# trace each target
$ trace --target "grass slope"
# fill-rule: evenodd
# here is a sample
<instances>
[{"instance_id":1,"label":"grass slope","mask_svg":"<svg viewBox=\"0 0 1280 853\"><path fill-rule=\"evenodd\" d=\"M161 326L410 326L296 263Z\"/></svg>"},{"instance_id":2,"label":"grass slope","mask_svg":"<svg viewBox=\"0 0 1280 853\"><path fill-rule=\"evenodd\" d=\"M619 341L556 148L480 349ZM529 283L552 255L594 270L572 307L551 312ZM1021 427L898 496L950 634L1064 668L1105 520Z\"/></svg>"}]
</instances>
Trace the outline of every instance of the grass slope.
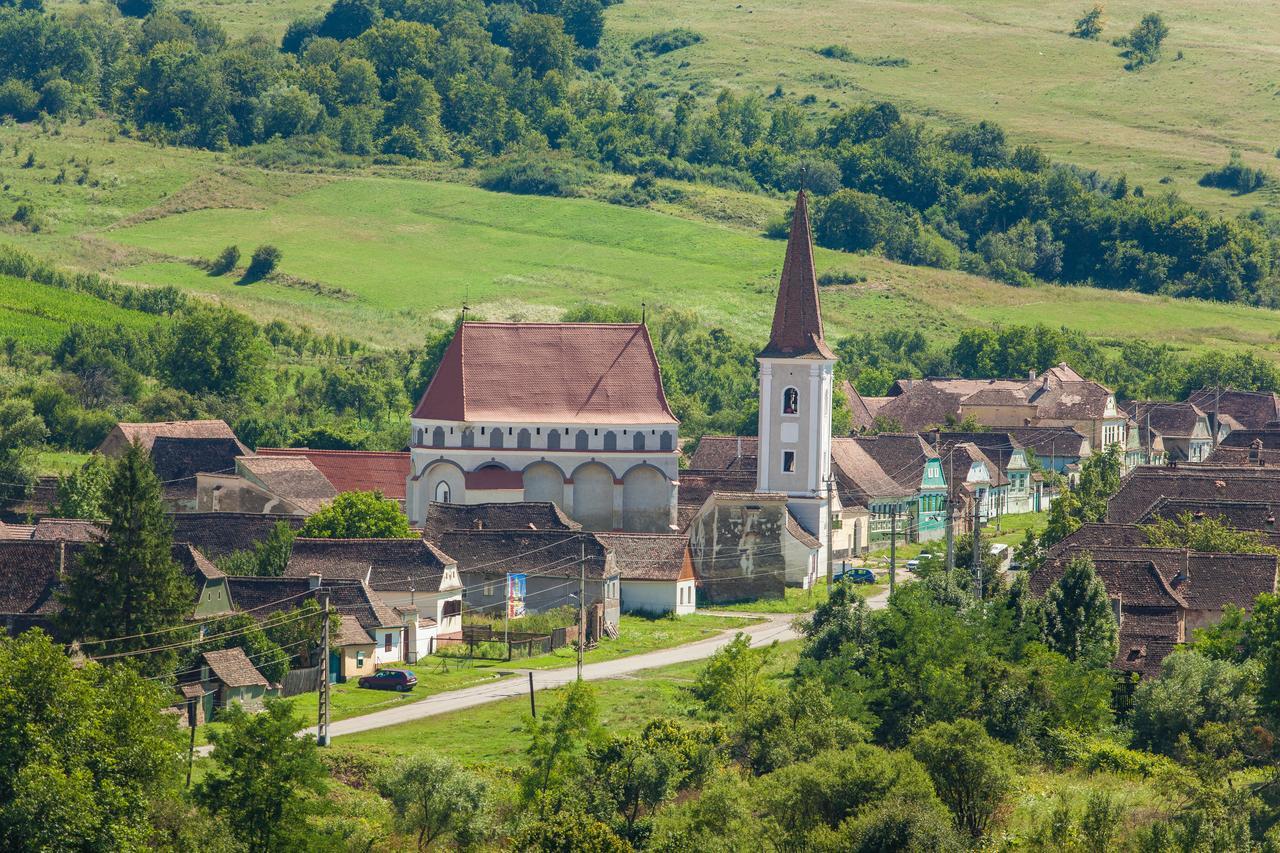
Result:
<instances>
[{"instance_id":1,"label":"grass slope","mask_svg":"<svg viewBox=\"0 0 1280 853\"><path fill-rule=\"evenodd\" d=\"M462 184L423 180L416 169L305 175L244 167L227 155L152 146L112 135L105 125L94 123L42 135L35 126L0 126L0 178L11 206L21 198L34 203L49 225L38 234L4 227L0 238L65 264L147 284L171 284L245 309L260 319L282 318L384 344L420 343L426 324L452 317L464 300L489 319L556 319L567 306L586 300L634 306L644 303L692 309L705 321L757 341L767 333L784 246L759 237L758 222L784 211L788 201L697 187L682 204L651 210L619 207L592 200L499 195ZM823 307L830 337L889 326L910 326L945 339L964 325L999 322L1067 324L1103 339L1154 338L1191 349L1256 347L1280 361L1275 311L1092 289L1045 286L1017 288L961 273L900 265L879 258L817 251L818 270L845 269L866 277L860 284L823 288ZM186 261L210 257L235 242L244 256L264 241L282 248L285 279L240 286L234 276L212 278ZM90 161L91 182L56 181L59 171L72 162ZM28 151L37 152L37 167L23 168Z\"/></svg>"},{"instance_id":2,"label":"grass slope","mask_svg":"<svg viewBox=\"0 0 1280 853\"><path fill-rule=\"evenodd\" d=\"M916 113L953 121L996 120L1018 141L1038 143L1056 158L1118 174L1155 192L1162 177L1187 198L1221 209L1242 210L1280 198L1276 188L1241 197L1195 185L1207 168L1225 163L1231 148L1242 150L1246 161L1280 178L1280 167L1273 155L1280 130L1274 63L1280 48L1280 18L1269 0L1184 0L1163 6L1140 0L1106 2L1106 29L1098 42L1070 38L1067 34L1090 2L1069 0L772 0L690 3L685 0L628 0L607 10L607 37L616 47L628 47L635 39L679 25L704 35L704 42L648 61L644 74L710 95L725 87L767 94L780 84L788 95L814 95L820 111L871 99L889 99ZM1111 39L1127 32L1150 10L1159 9L1170 29L1162 61L1136 72L1126 72ZM861 57L903 57L909 64L897 66L847 62L818 55L815 50L831 45L844 46Z\"/></svg>"},{"instance_id":3,"label":"grass slope","mask_svg":"<svg viewBox=\"0 0 1280 853\"><path fill-rule=\"evenodd\" d=\"M147 328L160 320L156 316L122 308L89 295L0 275L0 340L12 338L26 345L38 347L46 351L57 344L73 324L116 324L137 330Z\"/></svg>"}]
</instances>

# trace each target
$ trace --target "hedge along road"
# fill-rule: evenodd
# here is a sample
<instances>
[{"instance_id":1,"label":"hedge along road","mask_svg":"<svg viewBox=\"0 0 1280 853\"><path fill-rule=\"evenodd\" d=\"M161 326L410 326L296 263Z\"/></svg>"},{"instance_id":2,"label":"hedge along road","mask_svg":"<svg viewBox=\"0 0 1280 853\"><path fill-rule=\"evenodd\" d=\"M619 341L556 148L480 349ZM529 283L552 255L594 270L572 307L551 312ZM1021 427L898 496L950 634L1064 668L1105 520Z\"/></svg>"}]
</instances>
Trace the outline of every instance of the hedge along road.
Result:
<instances>
[{"instance_id":1,"label":"hedge along road","mask_svg":"<svg viewBox=\"0 0 1280 853\"><path fill-rule=\"evenodd\" d=\"M587 682L621 677L644 670L708 658L740 632L749 636L751 646L756 647L799 638L791 623L797 618L795 614L775 614L725 613L746 618L758 617L765 621L726 630L716 636L671 648L583 666L583 677ZM331 723L328 730L331 738L387 727L528 694L528 675L444 693L413 703ZM534 691L561 687L576 680L576 666L532 671ZM889 591L883 590L867 599L868 606L874 610L886 607ZM300 730L299 735L316 735L316 726ZM212 746L202 746L197 749L197 755L208 755ZM513 667L512 673L528 673Z\"/></svg>"}]
</instances>

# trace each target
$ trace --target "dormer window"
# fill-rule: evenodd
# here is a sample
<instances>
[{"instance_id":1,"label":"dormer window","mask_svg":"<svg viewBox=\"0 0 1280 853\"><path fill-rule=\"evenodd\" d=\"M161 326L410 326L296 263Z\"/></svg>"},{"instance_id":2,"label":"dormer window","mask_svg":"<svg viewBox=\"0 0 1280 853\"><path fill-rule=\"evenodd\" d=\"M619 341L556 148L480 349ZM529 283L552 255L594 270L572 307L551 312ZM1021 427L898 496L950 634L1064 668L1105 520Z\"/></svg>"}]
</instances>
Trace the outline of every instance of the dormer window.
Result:
<instances>
[{"instance_id":1,"label":"dormer window","mask_svg":"<svg viewBox=\"0 0 1280 853\"><path fill-rule=\"evenodd\" d=\"M798 390L793 387L787 387L783 392L782 414L787 415L797 415L799 407L798 402Z\"/></svg>"}]
</instances>

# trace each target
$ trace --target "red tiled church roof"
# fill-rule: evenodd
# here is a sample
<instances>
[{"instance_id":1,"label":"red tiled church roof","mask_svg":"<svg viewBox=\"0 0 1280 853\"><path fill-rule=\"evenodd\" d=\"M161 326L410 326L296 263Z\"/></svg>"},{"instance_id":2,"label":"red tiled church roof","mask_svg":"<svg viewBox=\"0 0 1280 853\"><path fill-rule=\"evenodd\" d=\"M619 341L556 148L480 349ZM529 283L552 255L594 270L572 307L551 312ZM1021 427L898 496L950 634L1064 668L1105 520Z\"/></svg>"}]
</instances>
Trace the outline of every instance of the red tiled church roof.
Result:
<instances>
[{"instance_id":1,"label":"red tiled church roof","mask_svg":"<svg viewBox=\"0 0 1280 853\"><path fill-rule=\"evenodd\" d=\"M305 448L259 448L258 454L268 456L303 456L311 462L338 492L355 491L380 491L386 498L404 502L406 490L406 477L410 470L409 452L386 452L331 450L316 450Z\"/></svg>"},{"instance_id":2,"label":"red tiled church roof","mask_svg":"<svg viewBox=\"0 0 1280 853\"><path fill-rule=\"evenodd\" d=\"M796 199L769 342L759 356L764 357L778 357L836 359L824 339L823 328L812 248L806 193L801 189Z\"/></svg>"},{"instance_id":3,"label":"red tiled church roof","mask_svg":"<svg viewBox=\"0 0 1280 853\"><path fill-rule=\"evenodd\" d=\"M644 324L556 323L462 323L444 354L440 365L412 417L457 421L501 421L553 423L571 422L669 424L678 422L667 403L656 357Z\"/></svg>"}]
</instances>

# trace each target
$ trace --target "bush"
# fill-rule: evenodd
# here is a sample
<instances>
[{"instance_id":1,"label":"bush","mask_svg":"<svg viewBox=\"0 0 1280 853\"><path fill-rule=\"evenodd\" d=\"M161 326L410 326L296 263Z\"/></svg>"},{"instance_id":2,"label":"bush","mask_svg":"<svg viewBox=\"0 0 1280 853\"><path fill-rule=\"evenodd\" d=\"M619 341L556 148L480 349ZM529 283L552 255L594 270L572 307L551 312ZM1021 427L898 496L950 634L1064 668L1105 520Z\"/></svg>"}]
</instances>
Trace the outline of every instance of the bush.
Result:
<instances>
[{"instance_id":1,"label":"bush","mask_svg":"<svg viewBox=\"0 0 1280 853\"><path fill-rule=\"evenodd\" d=\"M264 244L255 249L248 267L244 276L244 281L258 281L272 273L277 267L282 255L279 249L269 244Z\"/></svg>"},{"instance_id":2,"label":"bush","mask_svg":"<svg viewBox=\"0 0 1280 853\"><path fill-rule=\"evenodd\" d=\"M856 64L884 67L904 67L910 64L909 60L903 57L881 56L865 56L855 53L845 46L837 45L831 45L815 50L819 55L840 61Z\"/></svg>"},{"instance_id":3,"label":"bush","mask_svg":"<svg viewBox=\"0 0 1280 853\"><path fill-rule=\"evenodd\" d=\"M1103 30L1104 25L1103 16L1103 9L1101 5L1094 5L1090 10L1086 11L1084 15L1076 21L1075 26L1071 34L1072 37L1091 40L1099 37Z\"/></svg>"},{"instance_id":4,"label":"bush","mask_svg":"<svg viewBox=\"0 0 1280 853\"><path fill-rule=\"evenodd\" d=\"M694 31L684 28L675 28L650 35L633 42L632 47L637 53L645 53L655 56L661 55L697 44L705 40L702 35Z\"/></svg>"},{"instance_id":5,"label":"bush","mask_svg":"<svg viewBox=\"0 0 1280 853\"><path fill-rule=\"evenodd\" d=\"M239 262L240 256L239 248L235 245L230 245L223 249L222 251L209 267L209 274L213 276L220 276L233 271Z\"/></svg>"},{"instance_id":6,"label":"bush","mask_svg":"<svg viewBox=\"0 0 1280 853\"><path fill-rule=\"evenodd\" d=\"M10 78L0 85L0 115L8 115L19 121L25 121L34 118L39 100L39 95L30 85L23 81Z\"/></svg>"},{"instance_id":7,"label":"bush","mask_svg":"<svg viewBox=\"0 0 1280 853\"><path fill-rule=\"evenodd\" d=\"M588 176L585 168L571 160L546 157L529 157L509 160L496 164L483 172L479 181L480 186L490 190L507 193L564 197L576 196L580 187L586 183Z\"/></svg>"},{"instance_id":8,"label":"bush","mask_svg":"<svg viewBox=\"0 0 1280 853\"><path fill-rule=\"evenodd\" d=\"M1250 167L1244 164L1239 151L1232 151L1228 163L1221 167L1206 172L1198 181L1199 185L1234 191L1238 195L1248 194L1264 186L1267 181L1266 175L1261 169Z\"/></svg>"},{"instance_id":9,"label":"bush","mask_svg":"<svg viewBox=\"0 0 1280 853\"><path fill-rule=\"evenodd\" d=\"M863 283L867 280L867 276L848 270L832 270L823 273L818 276L817 283L821 286L826 286Z\"/></svg>"}]
</instances>

